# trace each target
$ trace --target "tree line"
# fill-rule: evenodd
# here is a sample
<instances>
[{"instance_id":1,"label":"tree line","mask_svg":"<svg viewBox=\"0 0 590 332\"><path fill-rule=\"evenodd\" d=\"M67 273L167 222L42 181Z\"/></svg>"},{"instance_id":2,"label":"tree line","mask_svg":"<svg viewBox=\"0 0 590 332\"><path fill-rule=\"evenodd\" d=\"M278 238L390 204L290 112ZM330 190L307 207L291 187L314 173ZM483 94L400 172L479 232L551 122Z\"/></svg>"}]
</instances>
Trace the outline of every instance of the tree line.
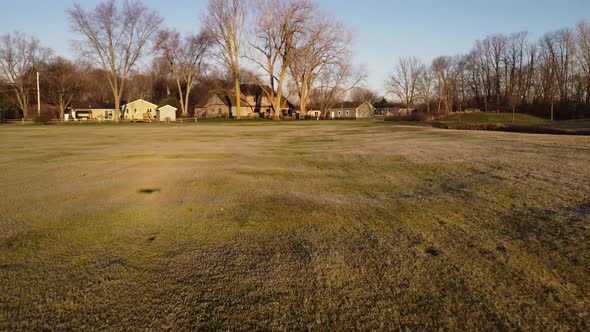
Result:
<instances>
[{"instance_id":1,"label":"tree line","mask_svg":"<svg viewBox=\"0 0 590 332\"><path fill-rule=\"evenodd\" d=\"M43 46L38 39L17 32L0 36L0 90L3 96L0 107L19 110L25 118L33 116L31 108L36 90L36 73L41 72L43 102L56 108L61 118L67 107L110 104L116 111L115 120L119 120L122 101L134 98L157 99L172 97L178 99L181 114L186 117L192 112L191 108L212 90L230 90L239 95L242 84L257 84L276 110L288 98L297 100L304 115L309 104L319 105L325 110L344 98L349 91L360 84L364 76L352 63L351 49L352 39L350 30L333 16L320 10L313 0L210 0L206 12L200 19L200 32L193 34L184 34L164 26L160 14L140 1L128 0L105 0L91 10L78 3L67 11L73 31L78 35L72 46L79 58L72 60L54 56L51 49ZM241 101L237 97L238 109Z\"/></svg>"},{"instance_id":2,"label":"tree line","mask_svg":"<svg viewBox=\"0 0 590 332\"><path fill-rule=\"evenodd\" d=\"M415 57L401 59L387 82L387 89L394 95L408 108L419 107L428 112L441 112L462 111L468 108L477 109L488 112L522 112L535 114L552 118L576 118L590 115L590 22L581 22L573 28L567 28L547 33L537 40L531 40L529 32L520 32L508 35L498 34L477 41L473 47L467 54L437 57L428 66Z\"/></svg>"},{"instance_id":3,"label":"tree line","mask_svg":"<svg viewBox=\"0 0 590 332\"><path fill-rule=\"evenodd\" d=\"M280 109L286 99L295 102L304 116L310 107L325 114L338 103L348 100L388 103L379 93L362 87L366 77L364 69L353 64L351 50L353 42L351 29L332 15L321 10L313 0L210 0L206 10L197 24L199 31L193 34L184 34L164 26L160 14L138 0L105 0L90 10L77 3L66 12L77 38L72 45L78 56L72 60L57 56L36 38L17 32L0 36L0 109L13 110L28 118L35 115L31 108L36 102L36 73L41 72L41 92L43 104L55 109L60 119L68 107L114 108L117 121L122 102L140 98L156 101L171 98L176 100L182 116L191 116L195 105L203 104L210 91L225 91L239 95L243 84L258 85L275 109ZM429 65L415 57L401 58L385 85L385 91L407 109L417 108L428 113L444 113L474 109L490 112L525 112L553 118L587 117L590 113L590 23L582 22L576 26L548 33L534 41L527 32L491 36L477 42L467 54L437 57Z\"/></svg>"}]
</instances>

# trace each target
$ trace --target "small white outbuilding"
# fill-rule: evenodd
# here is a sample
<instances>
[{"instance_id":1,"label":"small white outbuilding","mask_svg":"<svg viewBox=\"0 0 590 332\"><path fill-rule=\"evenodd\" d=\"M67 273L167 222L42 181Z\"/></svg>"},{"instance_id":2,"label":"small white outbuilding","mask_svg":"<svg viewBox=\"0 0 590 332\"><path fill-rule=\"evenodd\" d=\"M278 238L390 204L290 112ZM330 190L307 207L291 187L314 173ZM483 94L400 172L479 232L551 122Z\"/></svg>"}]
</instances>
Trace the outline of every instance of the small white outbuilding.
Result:
<instances>
[{"instance_id":1,"label":"small white outbuilding","mask_svg":"<svg viewBox=\"0 0 590 332\"><path fill-rule=\"evenodd\" d=\"M177 108L174 107L169 105L164 105L166 106L160 107L157 111L157 117L158 121L165 122L175 122L176 120L176 114Z\"/></svg>"}]
</instances>

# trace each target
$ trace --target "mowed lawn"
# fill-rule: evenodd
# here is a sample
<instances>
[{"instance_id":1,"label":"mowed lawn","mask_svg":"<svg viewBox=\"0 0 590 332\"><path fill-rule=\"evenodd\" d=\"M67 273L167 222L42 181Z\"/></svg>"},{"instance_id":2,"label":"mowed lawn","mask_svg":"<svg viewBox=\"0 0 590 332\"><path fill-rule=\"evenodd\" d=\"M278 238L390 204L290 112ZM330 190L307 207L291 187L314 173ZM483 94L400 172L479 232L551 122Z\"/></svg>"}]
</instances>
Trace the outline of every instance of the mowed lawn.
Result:
<instances>
[{"instance_id":1,"label":"mowed lawn","mask_svg":"<svg viewBox=\"0 0 590 332\"><path fill-rule=\"evenodd\" d=\"M447 130L365 122L253 123L234 124L2 126L0 132L0 330L163 330L390 330L394 329L495 330L589 330L590 320L590 138Z\"/></svg>"}]
</instances>

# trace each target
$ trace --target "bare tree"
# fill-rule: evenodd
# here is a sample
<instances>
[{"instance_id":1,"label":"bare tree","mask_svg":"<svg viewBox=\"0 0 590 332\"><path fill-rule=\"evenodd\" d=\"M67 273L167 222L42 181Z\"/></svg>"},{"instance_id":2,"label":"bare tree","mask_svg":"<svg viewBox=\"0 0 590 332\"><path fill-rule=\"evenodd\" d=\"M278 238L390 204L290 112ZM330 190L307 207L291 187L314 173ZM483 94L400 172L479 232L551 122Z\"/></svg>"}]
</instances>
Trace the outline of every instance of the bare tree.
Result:
<instances>
[{"instance_id":1,"label":"bare tree","mask_svg":"<svg viewBox=\"0 0 590 332\"><path fill-rule=\"evenodd\" d=\"M238 112L241 108L240 69L240 59L243 51L242 47L245 36L245 24L248 17L250 0L209 0L208 13L204 20L204 28L211 36L213 45L218 49L213 54L217 56L218 60L226 67L231 74L234 82L236 98L236 108ZM268 17L263 20L268 22Z\"/></svg>"},{"instance_id":2,"label":"bare tree","mask_svg":"<svg viewBox=\"0 0 590 332\"><path fill-rule=\"evenodd\" d=\"M379 99L379 97L376 92L368 88L362 87L355 87L350 91L350 95L349 99L350 101L359 103L364 102L374 103L375 102Z\"/></svg>"},{"instance_id":3,"label":"bare tree","mask_svg":"<svg viewBox=\"0 0 590 332\"><path fill-rule=\"evenodd\" d=\"M435 78L433 73L431 69L424 66L419 76L417 88L418 96L426 105L428 114L431 112L431 104L434 93L435 82Z\"/></svg>"},{"instance_id":4,"label":"bare tree","mask_svg":"<svg viewBox=\"0 0 590 332\"><path fill-rule=\"evenodd\" d=\"M321 73L318 79L318 83L314 88L310 96L310 100L312 100L319 105L323 116L327 116L329 110L333 108L337 103L345 101L346 96L355 88L365 81L367 75L364 68L355 68L348 62L341 62L326 67Z\"/></svg>"},{"instance_id":5,"label":"bare tree","mask_svg":"<svg viewBox=\"0 0 590 332\"><path fill-rule=\"evenodd\" d=\"M507 102L511 109L513 114L513 123L515 120L515 113L517 108L524 102L524 98L526 86L526 66L527 56L526 52L527 46L527 32L514 33L508 38L505 59L505 70L506 84L505 93Z\"/></svg>"},{"instance_id":6,"label":"bare tree","mask_svg":"<svg viewBox=\"0 0 590 332\"><path fill-rule=\"evenodd\" d=\"M182 116L188 116L190 95L191 91L199 76L207 53L211 44L211 39L208 33L204 32L192 35L182 38L178 32L168 30L160 31L156 45L157 51L168 61L177 86L181 107Z\"/></svg>"},{"instance_id":7,"label":"bare tree","mask_svg":"<svg viewBox=\"0 0 590 332\"><path fill-rule=\"evenodd\" d=\"M311 14L315 8L311 0L259 0L257 4L257 15L256 20L257 24L254 30L254 38L250 43L253 53L247 57L260 68L268 80L269 88L264 87L264 79L258 81L273 106L275 119L280 119L283 102L283 93L288 77L289 70L297 54L298 45L303 39L310 22Z\"/></svg>"},{"instance_id":8,"label":"bare tree","mask_svg":"<svg viewBox=\"0 0 590 332\"><path fill-rule=\"evenodd\" d=\"M73 29L84 37L82 41L75 42L75 47L80 50L81 55L96 63L103 69L113 94L115 107L115 121L120 121L120 103L129 74L135 65L144 54L148 44L159 28L162 18L153 10L147 8L142 2L133 0L124 0L121 7L117 6L115 0L106 0L98 5L93 11L85 11L80 4L75 4L73 8L69 10L69 14Z\"/></svg>"},{"instance_id":9,"label":"bare tree","mask_svg":"<svg viewBox=\"0 0 590 332\"><path fill-rule=\"evenodd\" d=\"M82 80L80 71L78 66L70 61L61 57L56 57L45 66L44 71L48 87L48 95L49 101L58 107L60 119L64 118L65 109L70 106L74 97L81 92L82 84Z\"/></svg>"},{"instance_id":10,"label":"bare tree","mask_svg":"<svg viewBox=\"0 0 590 332\"><path fill-rule=\"evenodd\" d=\"M577 54L579 62L584 74L586 80L585 103L590 103L590 23L586 22L580 22L577 26L576 35L578 50Z\"/></svg>"},{"instance_id":11,"label":"bare tree","mask_svg":"<svg viewBox=\"0 0 590 332\"><path fill-rule=\"evenodd\" d=\"M481 84L481 92L483 99L484 109L487 113L489 110L489 103L492 96L493 84L493 78L491 60L488 53L489 45L489 39L482 41L477 41L473 51L474 63L474 68L477 82Z\"/></svg>"},{"instance_id":12,"label":"bare tree","mask_svg":"<svg viewBox=\"0 0 590 332\"><path fill-rule=\"evenodd\" d=\"M440 114L441 105L444 101L445 108L445 112L448 113L453 111L454 103L457 91L457 77L460 72L462 63L461 62L461 57L454 57L442 56L444 57L439 57L433 60L432 68L437 78L438 106L438 111Z\"/></svg>"},{"instance_id":13,"label":"bare tree","mask_svg":"<svg viewBox=\"0 0 590 332\"><path fill-rule=\"evenodd\" d=\"M424 70L424 66L419 59L414 57L410 58L401 58L394 72L391 76L387 84L389 92L393 94L405 105L406 109L410 109L412 107L418 91L420 76Z\"/></svg>"},{"instance_id":14,"label":"bare tree","mask_svg":"<svg viewBox=\"0 0 590 332\"><path fill-rule=\"evenodd\" d=\"M320 75L330 67L342 63L347 63L351 56L350 48L352 41L352 34L345 26L334 18L327 16L322 13L314 13L313 17L291 62L290 67L290 71L300 102L300 110L301 114L306 114L309 101L312 92Z\"/></svg>"},{"instance_id":15,"label":"bare tree","mask_svg":"<svg viewBox=\"0 0 590 332\"><path fill-rule=\"evenodd\" d=\"M126 100L132 101L130 100L143 99L148 100L153 98L153 94L152 96L154 82L153 81L153 76L149 75L146 71L132 70L129 75L127 83L127 87L124 94Z\"/></svg>"},{"instance_id":16,"label":"bare tree","mask_svg":"<svg viewBox=\"0 0 590 332\"><path fill-rule=\"evenodd\" d=\"M7 98L23 112L23 117L26 118L30 116L29 111L31 93L35 90L36 73L41 65L51 55L51 50L41 46L39 40L25 35L24 33L14 32L16 33L0 36L0 74L10 88L9 91L3 91Z\"/></svg>"},{"instance_id":17,"label":"bare tree","mask_svg":"<svg viewBox=\"0 0 590 332\"><path fill-rule=\"evenodd\" d=\"M503 69L505 50L507 42L507 37L503 35L495 35L485 39L483 43L485 48L485 55L487 59L487 63L491 65L494 73L493 78L496 103L496 112L500 113L502 90L501 91L503 76Z\"/></svg>"},{"instance_id":18,"label":"bare tree","mask_svg":"<svg viewBox=\"0 0 590 332\"><path fill-rule=\"evenodd\" d=\"M555 33L548 33L543 36L540 42L540 62L539 66L540 72L540 83L544 99L549 103L550 107L551 121L554 121L554 111L556 99L559 92L559 85L557 81L559 77L559 73L560 67L558 55L558 43Z\"/></svg>"},{"instance_id":19,"label":"bare tree","mask_svg":"<svg viewBox=\"0 0 590 332\"><path fill-rule=\"evenodd\" d=\"M554 38L556 42L557 52L557 78L559 86L558 90L561 102L566 102L570 100L570 92L572 89L572 81L574 65L573 61L575 57L576 48L575 36L573 30L568 28L569 29L562 29L554 33Z\"/></svg>"}]
</instances>

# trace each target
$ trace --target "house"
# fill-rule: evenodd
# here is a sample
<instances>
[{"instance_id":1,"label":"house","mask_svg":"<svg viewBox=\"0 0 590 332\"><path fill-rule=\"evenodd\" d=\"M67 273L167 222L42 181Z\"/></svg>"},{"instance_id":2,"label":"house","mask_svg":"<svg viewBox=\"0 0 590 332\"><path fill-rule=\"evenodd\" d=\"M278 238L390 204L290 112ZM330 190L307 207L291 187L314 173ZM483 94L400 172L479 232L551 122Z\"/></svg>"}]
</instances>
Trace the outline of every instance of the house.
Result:
<instances>
[{"instance_id":1,"label":"house","mask_svg":"<svg viewBox=\"0 0 590 332\"><path fill-rule=\"evenodd\" d=\"M137 121L151 121L157 119L157 112L158 106L142 99L137 100L122 106L122 117L124 120Z\"/></svg>"},{"instance_id":2,"label":"house","mask_svg":"<svg viewBox=\"0 0 590 332\"><path fill-rule=\"evenodd\" d=\"M377 101L373 104L375 111L374 110L375 115L390 116L397 115L401 112L398 111L404 106L402 105L403 104L390 102L384 98L381 98L383 99Z\"/></svg>"},{"instance_id":3,"label":"house","mask_svg":"<svg viewBox=\"0 0 590 332\"><path fill-rule=\"evenodd\" d=\"M318 108L320 107L310 107L306 112L305 116L308 118L317 119L321 118L322 116L322 111Z\"/></svg>"},{"instance_id":4,"label":"house","mask_svg":"<svg viewBox=\"0 0 590 332\"><path fill-rule=\"evenodd\" d=\"M158 108L156 117L158 121L163 122L172 122L176 121L176 113L178 109L175 107L169 105L165 105L165 106Z\"/></svg>"},{"instance_id":5,"label":"house","mask_svg":"<svg viewBox=\"0 0 590 332\"><path fill-rule=\"evenodd\" d=\"M374 108L371 103L367 102L343 102L332 107L329 111L329 115L331 119L372 119L374 116Z\"/></svg>"},{"instance_id":6,"label":"house","mask_svg":"<svg viewBox=\"0 0 590 332\"><path fill-rule=\"evenodd\" d=\"M237 108L237 99L235 92L223 90L212 92L203 105L195 108L195 113L200 118L271 118L275 114L274 109L266 92L271 90L269 87L261 87L257 85L241 85L240 109ZM293 106L288 100L283 99L280 112L282 117L294 116Z\"/></svg>"},{"instance_id":7,"label":"house","mask_svg":"<svg viewBox=\"0 0 590 332\"><path fill-rule=\"evenodd\" d=\"M93 109L95 108L81 109L71 109L67 108L64 113L64 121L75 120L112 120L115 113L115 109L107 108L101 108Z\"/></svg>"}]
</instances>

